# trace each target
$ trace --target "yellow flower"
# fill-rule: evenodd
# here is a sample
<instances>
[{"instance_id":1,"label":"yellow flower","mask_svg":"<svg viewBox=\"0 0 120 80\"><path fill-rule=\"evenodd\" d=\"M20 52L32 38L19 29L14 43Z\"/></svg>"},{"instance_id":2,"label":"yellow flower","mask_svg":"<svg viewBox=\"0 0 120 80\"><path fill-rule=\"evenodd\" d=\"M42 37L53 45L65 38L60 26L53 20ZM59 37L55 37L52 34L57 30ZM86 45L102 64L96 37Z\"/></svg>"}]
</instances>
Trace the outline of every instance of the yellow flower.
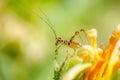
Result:
<instances>
[{"instance_id":1,"label":"yellow flower","mask_svg":"<svg viewBox=\"0 0 120 80\"><path fill-rule=\"evenodd\" d=\"M112 33L111 37L110 37L108 46L107 47L105 51L102 44L99 48L97 45L97 33L96 29L92 29L85 32L88 34L88 35L90 39L90 44L84 45L76 50L75 49L77 55L75 55L69 54L67 58L64 61L59 69L55 71L55 80L74 80L72 79L79 80L111 80L112 76L120 67L120 30L118 26L118 29Z\"/></svg>"},{"instance_id":2,"label":"yellow flower","mask_svg":"<svg viewBox=\"0 0 120 80\"><path fill-rule=\"evenodd\" d=\"M89 54L91 62L94 62L93 66L90 69L89 68L85 77L85 80L111 80L111 78L114 73L120 66L120 31L119 26L117 30L118 31L114 31L111 36L109 42L109 44L105 51L101 48L97 48L97 42L96 37L97 39L97 31L94 29L88 30L87 33L89 35L90 39L90 45L87 45L83 46L84 50L85 51Z\"/></svg>"}]
</instances>

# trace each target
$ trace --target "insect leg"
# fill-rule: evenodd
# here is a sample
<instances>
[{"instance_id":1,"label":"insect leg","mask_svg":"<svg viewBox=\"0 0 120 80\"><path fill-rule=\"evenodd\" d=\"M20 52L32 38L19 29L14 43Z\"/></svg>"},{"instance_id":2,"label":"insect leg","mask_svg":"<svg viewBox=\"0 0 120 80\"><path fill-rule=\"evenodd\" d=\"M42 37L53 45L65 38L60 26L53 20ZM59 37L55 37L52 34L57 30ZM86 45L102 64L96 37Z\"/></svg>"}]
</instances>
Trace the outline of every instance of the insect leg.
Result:
<instances>
[{"instance_id":1,"label":"insect leg","mask_svg":"<svg viewBox=\"0 0 120 80\"><path fill-rule=\"evenodd\" d=\"M55 52L55 60L57 60L58 50L62 45L61 43L60 45L56 47Z\"/></svg>"},{"instance_id":2,"label":"insect leg","mask_svg":"<svg viewBox=\"0 0 120 80\"><path fill-rule=\"evenodd\" d=\"M72 37L71 37L69 42L72 42L74 39L79 33L77 30Z\"/></svg>"},{"instance_id":3,"label":"insect leg","mask_svg":"<svg viewBox=\"0 0 120 80\"><path fill-rule=\"evenodd\" d=\"M59 68L61 66L58 64L57 57L58 53L58 49L63 45L61 43L59 46L58 44L55 50L54 60L55 64L54 62L55 66L55 70Z\"/></svg>"},{"instance_id":4,"label":"insect leg","mask_svg":"<svg viewBox=\"0 0 120 80\"><path fill-rule=\"evenodd\" d=\"M80 43L85 44L89 44L89 39L87 34L84 29L81 29L79 35L80 38L82 42Z\"/></svg>"},{"instance_id":5,"label":"insect leg","mask_svg":"<svg viewBox=\"0 0 120 80\"><path fill-rule=\"evenodd\" d=\"M81 31L76 31L72 37L71 36L69 43L70 41L71 43L78 34L81 41L81 43L86 44L84 43L89 43L89 40L87 35L84 29L79 30ZM84 40L84 38L85 38L85 39Z\"/></svg>"},{"instance_id":6,"label":"insect leg","mask_svg":"<svg viewBox=\"0 0 120 80\"><path fill-rule=\"evenodd\" d=\"M74 40L76 36L79 36L80 42L81 40L80 45L84 44L88 44L89 43L89 39L87 34L86 33L84 29L79 30L81 31L76 31L72 37L71 37L69 41L70 43L74 41L72 40Z\"/></svg>"}]
</instances>

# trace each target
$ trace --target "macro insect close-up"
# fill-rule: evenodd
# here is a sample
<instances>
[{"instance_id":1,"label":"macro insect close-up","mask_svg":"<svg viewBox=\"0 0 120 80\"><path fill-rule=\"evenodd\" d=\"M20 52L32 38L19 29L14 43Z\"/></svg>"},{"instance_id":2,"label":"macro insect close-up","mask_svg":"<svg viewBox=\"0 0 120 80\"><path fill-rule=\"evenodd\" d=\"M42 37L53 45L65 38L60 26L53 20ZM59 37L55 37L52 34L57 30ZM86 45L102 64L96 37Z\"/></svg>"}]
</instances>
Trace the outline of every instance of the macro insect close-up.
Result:
<instances>
[{"instance_id":1,"label":"macro insect close-up","mask_svg":"<svg viewBox=\"0 0 120 80\"><path fill-rule=\"evenodd\" d=\"M0 80L120 80L120 22L120 1L110 0L95 0L93 1L85 0L31 0L1 0L0 3Z\"/></svg>"}]
</instances>

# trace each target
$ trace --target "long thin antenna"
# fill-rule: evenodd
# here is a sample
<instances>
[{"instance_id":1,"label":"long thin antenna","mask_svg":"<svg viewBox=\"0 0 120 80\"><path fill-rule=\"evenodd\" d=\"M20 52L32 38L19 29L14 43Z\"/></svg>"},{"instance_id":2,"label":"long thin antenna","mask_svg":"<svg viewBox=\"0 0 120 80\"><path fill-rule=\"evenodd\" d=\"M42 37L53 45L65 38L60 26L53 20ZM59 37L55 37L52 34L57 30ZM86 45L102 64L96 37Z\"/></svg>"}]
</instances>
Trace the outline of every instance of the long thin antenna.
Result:
<instances>
[{"instance_id":1,"label":"long thin antenna","mask_svg":"<svg viewBox=\"0 0 120 80\"><path fill-rule=\"evenodd\" d=\"M39 8L39 9L44 16L45 16L46 20L44 19L38 14L34 11L32 9L33 14L34 13L42 20L49 26L53 33L55 37L56 40L57 36L56 32L53 28L53 26L46 14ZM21 3L22 6L26 6L21 2L19 1L17 2Z\"/></svg>"},{"instance_id":2,"label":"long thin antenna","mask_svg":"<svg viewBox=\"0 0 120 80\"><path fill-rule=\"evenodd\" d=\"M51 29L52 30L55 37L56 39L57 37L55 30L54 31L53 26L40 16L41 15L36 14L39 18L45 22Z\"/></svg>"},{"instance_id":3,"label":"long thin antenna","mask_svg":"<svg viewBox=\"0 0 120 80\"><path fill-rule=\"evenodd\" d=\"M45 11L44 13L43 11L40 7L39 9L41 12L45 17L51 26L52 28L53 26L53 25L46 14L45 15Z\"/></svg>"}]
</instances>

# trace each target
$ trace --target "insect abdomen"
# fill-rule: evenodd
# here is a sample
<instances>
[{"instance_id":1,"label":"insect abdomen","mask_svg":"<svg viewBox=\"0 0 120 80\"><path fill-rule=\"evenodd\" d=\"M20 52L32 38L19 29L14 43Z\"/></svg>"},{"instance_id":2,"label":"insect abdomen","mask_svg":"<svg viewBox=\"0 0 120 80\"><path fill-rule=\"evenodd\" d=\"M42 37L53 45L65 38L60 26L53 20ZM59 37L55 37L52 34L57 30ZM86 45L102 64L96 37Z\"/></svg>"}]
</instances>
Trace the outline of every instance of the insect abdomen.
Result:
<instances>
[{"instance_id":1,"label":"insect abdomen","mask_svg":"<svg viewBox=\"0 0 120 80\"><path fill-rule=\"evenodd\" d=\"M80 44L76 42L70 42L68 46L74 49L76 49L80 47Z\"/></svg>"}]
</instances>

